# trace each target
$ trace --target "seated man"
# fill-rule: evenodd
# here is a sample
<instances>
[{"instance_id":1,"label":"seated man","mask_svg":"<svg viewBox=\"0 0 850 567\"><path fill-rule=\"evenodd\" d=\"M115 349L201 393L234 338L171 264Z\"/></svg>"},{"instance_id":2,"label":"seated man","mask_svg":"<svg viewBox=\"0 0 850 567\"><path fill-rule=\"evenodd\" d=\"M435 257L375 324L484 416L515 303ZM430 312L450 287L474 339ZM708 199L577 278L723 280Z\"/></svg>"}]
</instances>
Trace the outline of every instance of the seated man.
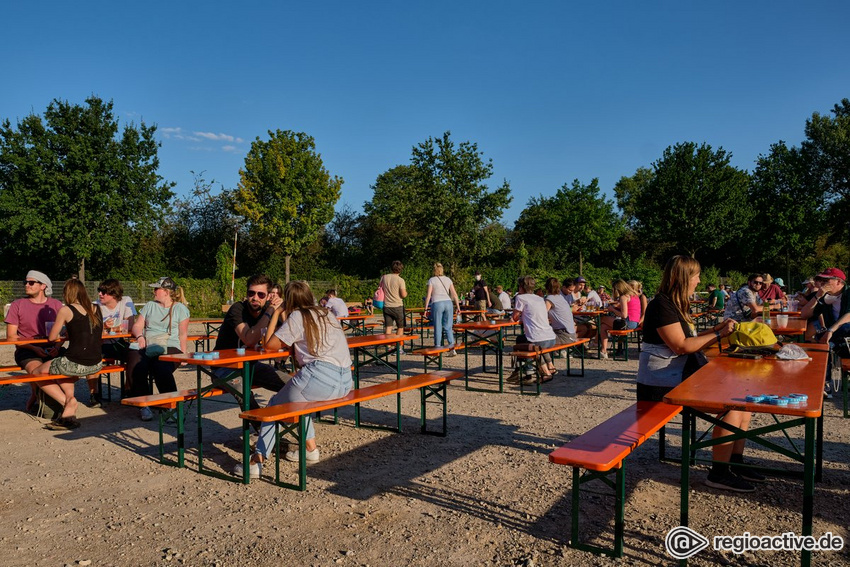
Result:
<instances>
[{"instance_id":1,"label":"seated man","mask_svg":"<svg viewBox=\"0 0 850 567\"><path fill-rule=\"evenodd\" d=\"M220 328L214 349L218 351L240 347L254 348L263 337L275 307L269 304L268 299L273 282L267 275L259 274L247 279L247 298L241 302L235 303L230 307ZM252 383L275 392L279 391L284 385L284 380L272 366L258 362L254 367ZM234 373L233 369L219 368L212 371L217 378L222 379ZM260 407L252 394L250 400L251 410ZM232 392L236 398L241 392L231 382Z\"/></svg>"},{"instance_id":2,"label":"seated man","mask_svg":"<svg viewBox=\"0 0 850 567\"><path fill-rule=\"evenodd\" d=\"M819 334L820 342L828 344L832 351L846 339L850 337L850 289L846 284L846 277L843 271L837 268L828 268L816 277L822 283L816 300L810 301L800 314L805 318L820 316L823 323L823 330ZM829 398L832 388L831 374L832 366L832 357L830 357L826 375L826 384L825 397Z\"/></svg>"},{"instance_id":3,"label":"seated man","mask_svg":"<svg viewBox=\"0 0 850 567\"><path fill-rule=\"evenodd\" d=\"M327 300L325 306L330 311L338 318L349 316L349 310L344 300L338 297L335 289L329 289L326 293Z\"/></svg>"},{"instance_id":4,"label":"seated man","mask_svg":"<svg viewBox=\"0 0 850 567\"><path fill-rule=\"evenodd\" d=\"M499 319L505 317L505 312L502 306L501 300L499 298L498 294L495 289L488 289L490 307L487 308L485 316L488 320L495 319Z\"/></svg>"},{"instance_id":5,"label":"seated man","mask_svg":"<svg viewBox=\"0 0 850 567\"><path fill-rule=\"evenodd\" d=\"M710 283L706 286L709 293L707 300L707 308L710 310L723 310L725 306L725 299L724 295L717 287L714 283Z\"/></svg>"},{"instance_id":6,"label":"seated man","mask_svg":"<svg viewBox=\"0 0 850 567\"><path fill-rule=\"evenodd\" d=\"M749 276L747 284L744 285L731 296L725 306L724 315L724 319L732 319L738 322L749 321L760 315L762 301L758 294L758 292L764 284L764 279L761 274L754 273ZM779 300L767 300L772 304L779 305Z\"/></svg>"},{"instance_id":7,"label":"seated man","mask_svg":"<svg viewBox=\"0 0 850 567\"><path fill-rule=\"evenodd\" d=\"M512 309L511 298L509 294L505 292L501 285L496 285L496 291L499 302L501 304L502 310L507 311Z\"/></svg>"},{"instance_id":8,"label":"seated man","mask_svg":"<svg viewBox=\"0 0 850 567\"><path fill-rule=\"evenodd\" d=\"M605 286L600 286L595 290L589 288L585 300L585 305L598 308L602 307L606 305L606 301L610 301L610 296L605 293ZM607 299L603 298L602 294L604 294Z\"/></svg>"}]
</instances>

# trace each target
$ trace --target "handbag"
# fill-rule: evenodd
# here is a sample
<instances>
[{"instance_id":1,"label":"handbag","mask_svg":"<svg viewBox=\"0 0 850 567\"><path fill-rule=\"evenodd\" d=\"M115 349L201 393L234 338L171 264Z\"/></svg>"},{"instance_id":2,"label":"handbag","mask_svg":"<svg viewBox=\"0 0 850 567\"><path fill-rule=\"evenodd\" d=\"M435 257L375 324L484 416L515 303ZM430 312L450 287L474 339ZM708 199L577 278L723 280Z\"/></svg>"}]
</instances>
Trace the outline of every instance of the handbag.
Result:
<instances>
[{"instance_id":1,"label":"handbag","mask_svg":"<svg viewBox=\"0 0 850 567\"><path fill-rule=\"evenodd\" d=\"M699 351L688 354L682 373L682 381L689 377L703 366L708 363L708 359L703 352Z\"/></svg>"},{"instance_id":2,"label":"handbag","mask_svg":"<svg viewBox=\"0 0 850 567\"><path fill-rule=\"evenodd\" d=\"M383 275L378 286L373 295L373 306L379 309L383 309L384 305L385 296L384 292L382 288L383 282Z\"/></svg>"},{"instance_id":3,"label":"handbag","mask_svg":"<svg viewBox=\"0 0 850 567\"><path fill-rule=\"evenodd\" d=\"M626 327L626 320L622 318L616 318L613 322L613 330L624 330Z\"/></svg>"}]
</instances>

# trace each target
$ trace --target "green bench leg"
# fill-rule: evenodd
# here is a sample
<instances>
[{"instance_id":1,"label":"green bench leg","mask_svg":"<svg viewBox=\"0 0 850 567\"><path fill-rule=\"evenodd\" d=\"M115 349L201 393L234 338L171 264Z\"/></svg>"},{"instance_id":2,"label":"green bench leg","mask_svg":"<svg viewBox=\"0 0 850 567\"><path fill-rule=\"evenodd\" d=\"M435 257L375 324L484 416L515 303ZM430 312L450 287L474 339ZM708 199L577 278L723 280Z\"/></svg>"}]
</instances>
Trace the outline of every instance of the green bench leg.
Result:
<instances>
[{"instance_id":1,"label":"green bench leg","mask_svg":"<svg viewBox=\"0 0 850 567\"><path fill-rule=\"evenodd\" d=\"M444 437L447 435L447 392L446 383L420 388L420 400L421 404L420 413L421 418L420 421L421 426L420 429L421 433L431 435L436 435ZM442 431L429 431L427 428L427 401L434 396L442 405Z\"/></svg>"},{"instance_id":2,"label":"green bench leg","mask_svg":"<svg viewBox=\"0 0 850 567\"><path fill-rule=\"evenodd\" d=\"M605 472L587 471L582 476L580 467L573 467L572 506L571 514L572 518L570 546L577 549L619 558L623 557L624 523L625 489L625 469L624 462L621 462L620 467L614 470ZM615 520L613 549L580 542L579 533L580 499L581 485L596 479L600 480L614 490L615 508L614 512ZM612 473L615 477L613 482L609 477Z\"/></svg>"}]
</instances>

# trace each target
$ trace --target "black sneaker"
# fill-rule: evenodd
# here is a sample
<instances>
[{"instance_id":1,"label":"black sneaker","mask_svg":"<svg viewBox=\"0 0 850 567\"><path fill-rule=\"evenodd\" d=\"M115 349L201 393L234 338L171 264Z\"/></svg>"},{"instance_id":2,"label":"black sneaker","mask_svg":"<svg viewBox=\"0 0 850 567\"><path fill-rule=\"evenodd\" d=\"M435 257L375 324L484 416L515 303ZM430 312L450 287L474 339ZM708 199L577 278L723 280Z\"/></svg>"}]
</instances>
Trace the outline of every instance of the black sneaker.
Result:
<instances>
[{"instance_id":1,"label":"black sneaker","mask_svg":"<svg viewBox=\"0 0 850 567\"><path fill-rule=\"evenodd\" d=\"M766 482L766 477L750 467L731 465L730 470L736 475L746 481L751 482Z\"/></svg>"},{"instance_id":2,"label":"black sneaker","mask_svg":"<svg viewBox=\"0 0 850 567\"><path fill-rule=\"evenodd\" d=\"M102 400L99 394L95 393L91 393L89 402L86 405L91 408L102 407Z\"/></svg>"},{"instance_id":3,"label":"black sneaker","mask_svg":"<svg viewBox=\"0 0 850 567\"><path fill-rule=\"evenodd\" d=\"M743 493L755 492L755 487L745 480L733 474L729 473L722 475L714 475L710 472L705 482L707 486L718 489Z\"/></svg>"}]
</instances>

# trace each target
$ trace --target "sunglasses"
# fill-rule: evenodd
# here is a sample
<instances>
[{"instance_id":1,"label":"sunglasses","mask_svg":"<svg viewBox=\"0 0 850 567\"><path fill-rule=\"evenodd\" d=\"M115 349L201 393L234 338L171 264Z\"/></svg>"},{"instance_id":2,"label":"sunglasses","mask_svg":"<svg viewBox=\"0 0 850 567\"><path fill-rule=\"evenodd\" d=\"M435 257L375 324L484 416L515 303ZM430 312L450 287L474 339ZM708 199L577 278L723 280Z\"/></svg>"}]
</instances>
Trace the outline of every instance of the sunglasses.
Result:
<instances>
[{"instance_id":1,"label":"sunglasses","mask_svg":"<svg viewBox=\"0 0 850 567\"><path fill-rule=\"evenodd\" d=\"M41 283L42 282L31 280L26 280L22 283L24 283L24 285L34 286Z\"/></svg>"},{"instance_id":2,"label":"sunglasses","mask_svg":"<svg viewBox=\"0 0 850 567\"><path fill-rule=\"evenodd\" d=\"M268 294L267 292L259 291L248 290L247 295L248 297L252 297L256 295L259 299L265 299Z\"/></svg>"},{"instance_id":3,"label":"sunglasses","mask_svg":"<svg viewBox=\"0 0 850 567\"><path fill-rule=\"evenodd\" d=\"M101 294L106 294L108 293L108 289L103 287L99 287L98 289L97 287L97 292Z\"/></svg>"},{"instance_id":4,"label":"sunglasses","mask_svg":"<svg viewBox=\"0 0 850 567\"><path fill-rule=\"evenodd\" d=\"M752 285L759 286L763 285L765 283L762 281L754 281L753 280Z\"/></svg>"}]
</instances>

